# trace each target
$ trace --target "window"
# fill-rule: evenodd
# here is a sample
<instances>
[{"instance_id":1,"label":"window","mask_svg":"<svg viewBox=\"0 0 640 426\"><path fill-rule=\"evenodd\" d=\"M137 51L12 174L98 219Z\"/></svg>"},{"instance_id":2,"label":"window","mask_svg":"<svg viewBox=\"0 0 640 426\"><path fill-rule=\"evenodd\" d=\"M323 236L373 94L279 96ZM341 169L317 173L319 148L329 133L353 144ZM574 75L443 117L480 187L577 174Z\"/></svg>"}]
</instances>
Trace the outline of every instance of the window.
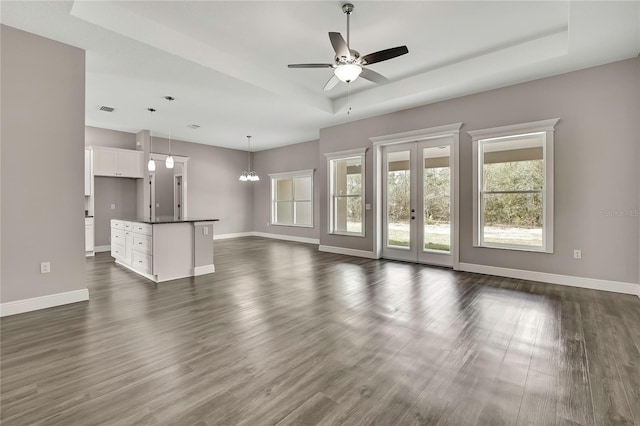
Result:
<instances>
[{"instance_id":1,"label":"window","mask_svg":"<svg viewBox=\"0 0 640 426\"><path fill-rule=\"evenodd\" d=\"M469 132L473 139L474 149L474 241L474 246L532 251L553 253L553 131L557 119Z\"/></svg>"},{"instance_id":2,"label":"window","mask_svg":"<svg viewBox=\"0 0 640 426\"><path fill-rule=\"evenodd\" d=\"M271 182L271 224L276 225L296 226L305 227L313 227L313 170L304 170L295 172L270 174Z\"/></svg>"},{"instance_id":3,"label":"window","mask_svg":"<svg viewBox=\"0 0 640 426\"><path fill-rule=\"evenodd\" d=\"M346 151L326 155L329 160L329 204L330 210L329 215L330 221L329 232L334 234L360 236L364 236L364 166L366 149Z\"/></svg>"}]
</instances>

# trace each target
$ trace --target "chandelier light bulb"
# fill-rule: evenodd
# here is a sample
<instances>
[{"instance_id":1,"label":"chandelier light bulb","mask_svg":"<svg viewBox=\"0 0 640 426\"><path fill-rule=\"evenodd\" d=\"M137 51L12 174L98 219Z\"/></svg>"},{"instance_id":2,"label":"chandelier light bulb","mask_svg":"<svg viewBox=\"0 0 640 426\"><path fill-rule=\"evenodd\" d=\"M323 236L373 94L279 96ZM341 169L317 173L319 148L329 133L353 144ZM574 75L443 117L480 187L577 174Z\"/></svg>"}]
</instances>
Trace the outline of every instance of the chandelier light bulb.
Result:
<instances>
[{"instance_id":1,"label":"chandelier light bulb","mask_svg":"<svg viewBox=\"0 0 640 426\"><path fill-rule=\"evenodd\" d=\"M148 170L148 171L152 172L156 170L156 165L154 160L152 159L150 159L147 166Z\"/></svg>"},{"instance_id":2,"label":"chandelier light bulb","mask_svg":"<svg viewBox=\"0 0 640 426\"><path fill-rule=\"evenodd\" d=\"M172 156L170 155L166 158L165 165L167 169L173 169L174 167L174 160Z\"/></svg>"}]
</instances>

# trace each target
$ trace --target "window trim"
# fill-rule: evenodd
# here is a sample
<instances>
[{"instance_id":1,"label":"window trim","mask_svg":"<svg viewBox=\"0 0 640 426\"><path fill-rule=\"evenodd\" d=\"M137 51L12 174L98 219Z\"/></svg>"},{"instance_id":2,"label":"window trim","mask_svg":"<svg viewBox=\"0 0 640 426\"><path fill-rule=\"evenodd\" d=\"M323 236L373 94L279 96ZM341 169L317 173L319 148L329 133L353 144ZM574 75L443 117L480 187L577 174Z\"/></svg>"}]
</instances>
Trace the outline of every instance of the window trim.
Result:
<instances>
[{"instance_id":1,"label":"window trim","mask_svg":"<svg viewBox=\"0 0 640 426\"><path fill-rule=\"evenodd\" d=\"M473 193L473 246L476 247L547 253L553 253L554 219L554 136L555 126L559 118L551 119L492 128L482 129L466 132L472 137ZM534 247L509 244L487 243L482 240L482 210L479 206L482 181L480 174L482 170L482 159L478 151L483 141L489 141L497 139L505 139L511 137L524 136L529 134L543 134L543 152L544 180L542 192L543 200L543 224L542 247Z\"/></svg>"},{"instance_id":2,"label":"window trim","mask_svg":"<svg viewBox=\"0 0 640 426\"><path fill-rule=\"evenodd\" d=\"M328 189L327 193L328 197L328 234L343 236L359 237L363 238L366 237L366 214L365 209L366 205L365 201L366 195L366 153L368 148L353 149L329 153L324 154L327 159L327 178ZM333 162L337 160L344 160L358 157L361 159L361 205L361 224L362 222L361 232L336 231L334 228L335 225L334 220L334 169Z\"/></svg>"},{"instance_id":3,"label":"window trim","mask_svg":"<svg viewBox=\"0 0 640 426\"><path fill-rule=\"evenodd\" d=\"M314 208L314 200L315 196L314 189L314 175L315 169L306 169L297 171L276 173L268 174L270 181L270 218L269 222L270 226L280 226L306 228L314 228ZM291 179L300 178L303 177L311 177L311 197L310 201L311 205L311 225L293 224L275 223L275 205L276 201L274 198L274 182L280 179ZM292 201L293 205L293 217L295 222L295 183L292 182L292 189L294 197Z\"/></svg>"}]
</instances>

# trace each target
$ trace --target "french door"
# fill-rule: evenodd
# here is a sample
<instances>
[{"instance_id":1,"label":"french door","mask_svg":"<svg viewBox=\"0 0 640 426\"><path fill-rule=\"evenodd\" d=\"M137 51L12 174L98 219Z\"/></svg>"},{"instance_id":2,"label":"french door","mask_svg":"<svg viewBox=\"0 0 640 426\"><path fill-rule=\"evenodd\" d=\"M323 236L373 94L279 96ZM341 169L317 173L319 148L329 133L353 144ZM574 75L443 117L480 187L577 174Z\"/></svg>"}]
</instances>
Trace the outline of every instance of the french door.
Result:
<instances>
[{"instance_id":1,"label":"french door","mask_svg":"<svg viewBox=\"0 0 640 426\"><path fill-rule=\"evenodd\" d=\"M392 259L453 267L456 239L454 238L456 225L454 217L454 181L457 171L453 170L455 162L453 161L454 147L452 137L439 137L423 141L384 146L382 152L382 257Z\"/></svg>"}]
</instances>

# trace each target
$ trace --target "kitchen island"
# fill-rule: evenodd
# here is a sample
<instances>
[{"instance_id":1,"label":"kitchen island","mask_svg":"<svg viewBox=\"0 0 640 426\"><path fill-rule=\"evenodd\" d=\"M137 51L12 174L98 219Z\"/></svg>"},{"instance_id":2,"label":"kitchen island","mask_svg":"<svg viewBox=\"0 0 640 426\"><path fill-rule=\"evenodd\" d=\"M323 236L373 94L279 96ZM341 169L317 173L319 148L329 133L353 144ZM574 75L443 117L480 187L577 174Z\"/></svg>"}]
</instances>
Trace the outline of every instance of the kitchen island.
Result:
<instances>
[{"instance_id":1,"label":"kitchen island","mask_svg":"<svg viewBox=\"0 0 640 426\"><path fill-rule=\"evenodd\" d=\"M215 272L213 242L213 223L219 219L193 219L155 218L156 219L111 220L111 254L115 259L116 263L137 273L155 282L162 282L181 278L201 275Z\"/></svg>"}]
</instances>

